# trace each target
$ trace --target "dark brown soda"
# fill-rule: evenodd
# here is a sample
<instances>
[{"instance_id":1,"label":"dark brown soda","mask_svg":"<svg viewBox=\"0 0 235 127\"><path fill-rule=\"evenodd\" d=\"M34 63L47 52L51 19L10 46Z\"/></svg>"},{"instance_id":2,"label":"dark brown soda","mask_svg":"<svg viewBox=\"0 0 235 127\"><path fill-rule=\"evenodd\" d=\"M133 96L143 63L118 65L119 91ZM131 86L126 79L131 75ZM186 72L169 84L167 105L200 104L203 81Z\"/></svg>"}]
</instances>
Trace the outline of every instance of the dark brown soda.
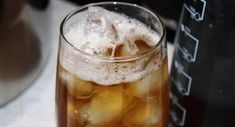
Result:
<instances>
[{"instance_id":1,"label":"dark brown soda","mask_svg":"<svg viewBox=\"0 0 235 127\"><path fill-rule=\"evenodd\" d=\"M145 76L141 80L136 81L105 86L105 85L95 83L90 81L86 81L79 78L65 69L58 63L57 77L56 86L56 105L57 111L58 127L166 127L167 125L169 101L168 98L168 80L167 57L165 57L159 69Z\"/></svg>"}]
</instances>

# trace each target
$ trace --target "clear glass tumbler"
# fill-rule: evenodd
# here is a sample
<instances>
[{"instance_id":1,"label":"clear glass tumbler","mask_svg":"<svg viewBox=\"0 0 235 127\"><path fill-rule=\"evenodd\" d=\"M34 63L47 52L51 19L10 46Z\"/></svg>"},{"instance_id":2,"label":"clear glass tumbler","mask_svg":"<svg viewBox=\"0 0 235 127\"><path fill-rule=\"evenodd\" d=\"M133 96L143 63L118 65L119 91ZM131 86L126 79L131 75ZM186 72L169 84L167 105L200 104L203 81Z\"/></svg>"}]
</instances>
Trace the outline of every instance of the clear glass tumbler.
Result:
<instances>
[{"instance_id":1,"label":"clear glass tumbler","mask_svg":"<svg viewBox=\"0 0 235 127\"><path fill-rule=\"evenodd\" d=\"M60 28L60 43L58 55L57 75L56 84L56 102L58 127L166 127L168 118L169 104L167 51L166 47L165 32L162 24L157 16L150 11L138 5L118 2L103 2L86 5L67 15L63 21Z\"/></svg>"}]
</instances>

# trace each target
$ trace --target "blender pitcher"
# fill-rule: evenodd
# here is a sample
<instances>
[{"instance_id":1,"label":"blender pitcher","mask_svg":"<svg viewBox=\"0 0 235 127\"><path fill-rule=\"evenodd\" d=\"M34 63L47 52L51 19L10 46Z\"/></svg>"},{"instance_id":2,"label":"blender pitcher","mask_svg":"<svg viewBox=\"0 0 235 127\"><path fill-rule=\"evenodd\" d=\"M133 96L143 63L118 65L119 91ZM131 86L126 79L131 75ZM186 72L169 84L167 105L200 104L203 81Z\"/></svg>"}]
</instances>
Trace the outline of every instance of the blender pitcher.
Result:
<instances>
[{"instance_id":1,"label":"blender pitcher","mask_svg":"<svg viewBox=\"0 0 235 127\"><path fill-rule=\"evenodd\" d=\"M170 77L171 97L171 110L170 117L171 115L170 126L173 127L228 127L234 125L235 107L235 50L235 0L185 0L183 6L180 21L175 40L175 49Z\"/></svg>"}]
</instances>

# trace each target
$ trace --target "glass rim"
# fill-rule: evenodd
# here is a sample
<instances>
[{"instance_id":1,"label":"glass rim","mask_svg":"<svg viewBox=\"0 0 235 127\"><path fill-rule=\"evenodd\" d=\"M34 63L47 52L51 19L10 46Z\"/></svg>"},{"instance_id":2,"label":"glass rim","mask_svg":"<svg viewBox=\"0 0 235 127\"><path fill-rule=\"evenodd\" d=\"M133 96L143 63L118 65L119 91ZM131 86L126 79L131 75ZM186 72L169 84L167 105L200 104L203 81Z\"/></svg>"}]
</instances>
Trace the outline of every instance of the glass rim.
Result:
<instances>
[{"instance_id":1,"label":"glass rim","mask_svg":"<svg viewBox=\"0 0 235 127\"><path fill-rule=\"evenodd\" d=\"M146 56L150 55L159 49L160 46L164 43L166 35L166 32L162 22L157 14L154 13L146 8L143 7L136 4L121 2L110 1L108 2L97 2L84 5L75 10L68 13L62 21L60 25L60 36L67 44L80 53L85 56L94 58L98 60L104 61L115 62L121 62L130 61L142 58ZM160 38L157 44L152 47L149 49L143 52L138 53L133 55L116 57L108 56L101 56L88 53L81 50L77 48L71 43L68 41L64 35L64 31L63 29L65 24L71 17L80 12L84 9L90 7L88 6L109 5L107 4L114 5L123 5L135 7L147 12L156 19L157 19L158 22L160 27L159 28L161 29L162 33L160 33ZM64 42L59 42L62 43Z\"/></svg>"}]
</instances>

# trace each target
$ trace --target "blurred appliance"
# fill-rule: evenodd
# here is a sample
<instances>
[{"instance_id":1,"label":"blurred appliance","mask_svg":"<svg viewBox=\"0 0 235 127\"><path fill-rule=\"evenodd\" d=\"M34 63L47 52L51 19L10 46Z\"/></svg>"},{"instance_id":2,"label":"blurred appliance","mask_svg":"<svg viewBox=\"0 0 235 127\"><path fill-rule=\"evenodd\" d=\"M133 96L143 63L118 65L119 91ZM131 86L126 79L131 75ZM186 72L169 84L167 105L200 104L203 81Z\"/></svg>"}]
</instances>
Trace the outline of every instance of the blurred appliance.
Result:
<instances>
[{"instance_id":1,"label":"blurred appliance","mask_svg":"<svg viewBox=\"0 0 235 127\"><path fill-rule=\"evenodd\" d=\"M43 61L45 57L42 50L47 50L42 48L43 46L34 30L31 25L29 19L28 21L27 9L25 8L26 2L25 0L1 0L0 5L0 107L12 100L16 97L32 84L35 79L37 78L41 71L43 66Z\"/></svg>"},{"instance_id":2,"label":"blurred appliance","mask_svg":"<svg viewBox=\"0 0 235 127\"><path fill-rule=\"evenodd\" d=\"M234 126L235 106L235 0L185 0L183 6L180 21L175 40L175 49L171 72L170 79L172 107L171 116L171 122L170 127L225 127Z\"/></svg>"}]
</instances>

